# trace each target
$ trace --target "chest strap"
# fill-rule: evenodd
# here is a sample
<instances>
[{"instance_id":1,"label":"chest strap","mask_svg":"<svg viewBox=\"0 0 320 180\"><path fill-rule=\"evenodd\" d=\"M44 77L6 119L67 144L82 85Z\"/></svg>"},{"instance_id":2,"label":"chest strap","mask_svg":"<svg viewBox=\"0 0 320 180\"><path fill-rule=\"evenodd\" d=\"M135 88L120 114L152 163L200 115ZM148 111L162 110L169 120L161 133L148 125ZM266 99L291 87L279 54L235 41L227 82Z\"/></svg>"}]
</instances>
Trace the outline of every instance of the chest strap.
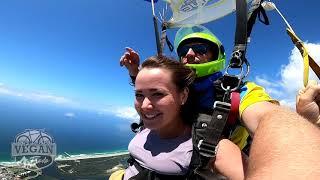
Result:
<instances>
[{"instance_id":1,"label":"chest strap","mask_svg":"<svg viewBox=\"0 0 320 180\"><path fill-rule=\"evenodd\" d=\"M188 176L184 175L168 175L160 174L156 172L143 167L130 155L129 159L127 161L130 166L134 166L137 170L139 173L136 175L128 179L130 180L186 180Z\"/></svg>"}]
</instances>

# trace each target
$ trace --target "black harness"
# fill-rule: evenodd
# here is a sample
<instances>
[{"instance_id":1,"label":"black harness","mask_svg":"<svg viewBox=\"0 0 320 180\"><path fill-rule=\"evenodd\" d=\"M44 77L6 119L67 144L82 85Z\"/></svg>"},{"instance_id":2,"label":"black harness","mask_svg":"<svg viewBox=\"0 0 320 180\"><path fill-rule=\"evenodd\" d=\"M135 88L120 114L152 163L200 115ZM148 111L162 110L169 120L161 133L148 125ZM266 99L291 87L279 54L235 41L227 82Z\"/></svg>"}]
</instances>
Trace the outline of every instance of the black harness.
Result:
<instances>
[{"instance_id":1,"label":"black harness","mask_svg":"<svg viewBox=\"0 0 320 180\"><path fill-rule=\"evenodd\" d=\"M192 127L192 138L194 146L194 156L198 157L198 162L193 162L194 173L202 177L212 176L211 167L208 166L209 161L214 161L216 156L217 146L223 135L228 136L228 134L232 128L236 123L232 124L227 122L228 120L231 108L231 92L239 93L240 87L244 84L235 76L229 76L225 75L221 77L221 78L214 82L215 92L215 101L212 110L211 114L200 113L198 118ZM226 89L221 85L227 85L227 89ZM236 87L230 85L233 85L236 84Z\"/></svg>"},{"instance_id":2,"label":"black harness","mask_svg":"<svg viewBox=\"0 0 320 180\"><path fill-rule=\"evenodd\" d=\"M131 156L130 157L127 161L130 166L134 166L139 172L138 174L128 179L131 180L185 180L187 179L187 175L168 175L160 174L154 171L152 171L143 167Z\"/></svg>"}]
</instances>

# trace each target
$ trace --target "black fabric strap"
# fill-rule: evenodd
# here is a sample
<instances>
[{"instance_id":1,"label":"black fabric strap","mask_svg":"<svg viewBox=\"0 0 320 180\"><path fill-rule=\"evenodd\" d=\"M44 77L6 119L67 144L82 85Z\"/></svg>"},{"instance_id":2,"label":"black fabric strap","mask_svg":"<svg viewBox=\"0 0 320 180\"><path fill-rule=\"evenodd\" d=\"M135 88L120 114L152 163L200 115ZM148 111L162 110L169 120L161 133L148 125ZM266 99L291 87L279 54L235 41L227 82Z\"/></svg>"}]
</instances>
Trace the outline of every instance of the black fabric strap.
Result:
<instances>
[{"instance_id":1,"label":"black fabric strap","mask_svg":"<svg viewBox=\"0 0 320 180\"><path fill-rule=\"evenodd\" d=\"M187 176L185 175L168 175L160 174L156 172L143 167L130 155L129 159L127 161L130 166L132 166L132 165L137 169L139 173L136 175L128 179L131 180L186 180L187 178Z\"/></svg>"},{"instance_id":2,"label":"black fabric strap","mask_svg":"<svg viewBox=\"0 0 320 180\"><path fill-rule=\"evenodd\" d=\"M200 114L198 119L196 123L193 128L194 151L198 152L197 156L199 157L198 166L194 169L194 173L204 178L211 174L212 175L211 169L208 165L209 161L215 158L216 153L215 151L218 143L221 138L222 133L226 124L230 110L231 105L228 103L217 101L216 100L214 109L212 115Z\"/></svg>"},{"instance_id":3,"label":"black fabric strap","mask_svg":"<svg viewBox=\"0 0 320 180\"><path fill-rule=\"evenodd\" d=\"M215 151L218 143L221 139L223 135L227 131L232 127L226 126L231 107L231 91L222 87L222 85L230 89L234 89L239 92L239 89L243 86L243 82L236 76L225 75L220 78L214 82L215 94L215 100L214 105L212 110L212 114L207 114L201 113L192 128L192 138L194 146L194 151L191 163L190 167L194 169L194 174L199 176L205 179L210 176L215 175L212 171L208 164L209 160L214 160L216 153Z\"/></svg>"},{"instance_id":4,"label":"black fabric strap","mask_svg":"<svg viewBox=\"0 0 320 180\"><path fill-rule=\"evenodd\" d=\"M137 163L135 159L131 156L131 153L130 156L128 160L127 161L130 166L132 166L132 165L140 172L144 170L146 168L143 168L143 167L138 164L140 163Z\"/></svg>"},{"instance_id":5,"label":"black fabric strap","mask_svg":"<svg viewBox=\"0 0 320 180\"><path fill-rule=\"evenodd\" d=\"M230 60L229 64L231 68L237 68L241 67L244 62L246 50L247 42L247 5L246 0L236 0L236 24L235 39L235 43L233 51L231 60Z\"/></svg>"},{"instance_id":6,"label":"black fabric strap","mask_svg":"<svg viewBox=\"0 0 320 180\"><path fill-rule=\"evenodd\" d=\"M215 151L218 143L221 138L222 133L227 121L231 106L230 103L223 102L219 101L215 101L214 110L210 120L209 124L204 123L203 121L201 125L202 127L207 126L205 129L204 134L204 138L198 142L198 146L201 159L201 167L205 167L211 159L215 157L216 153Z\"/></svg>"},{"instance_id":7,"label":"black fabric strap","mask_svg":"<svg viewBox=\"0 0 320 180\"><path fill-rule=\"evenodd\" d=\"M235 42L235 46L240 45L245 45L247 42L247 5L246 0L236 0L236 27Z\"/></svg>"},{"instance_id":8,"label":"black fabric strap","mask_svg":"<svg viewBox=\"0 0 320 180\"><path fill-rule=\"evenodd\" d=\"M173 52L174 48L174 47L170 41L167 35L166 38L166 42L170 51Z\"/></svg>"},{"instance_id":9,"label":"black fabric strap","mask_svg":"<svg viewBox=\"0 0 320 180\"><path fill-rule=\"evenodd\" d=\"M162 23L161 39L161 47L163 51L165 43L165 41L168 47L171 52L174 50L174 47L170 41L168 37L166 32L167 28L167 23L166 22Z\"/></svg>"},{"instance_id":10,"label":"black fabric strap","mask_svg":"<svg viewBox=\"0 0 320 180\"><path fill-rule=\"evenodd\" d=\"M209 174L213 175L210 168L208 164L210 160L214 160L216 154L215 150L216 150L217 145L221 138L227 122L231 106L230 101L230 93L225 91L221 87L221 83L227 79L221 78L214 82L215 90L215 100L214 105L212 110L212 114L207 114L201 113L192 128L192 136L194 147L194 151L197 151L193 155L197 156L199 160L190 164L198 166L194 169L194 173L205 179Z\"/></svg>"},{"instance_id":11,"label":"black fabric strap","mask_svg":"<svg viewBox=\"0 0 320 180\"><path fill-rule=\"evenodd\" d=\"M157 53L160 57L162 54L162 49L160 40L158 26L158 22L156 16L153 16L153 21L155 33L156 43L157 51Z\"/></svg>"},{"instance_id":12,"label":"black fabric strap","mask_svg":"<svg viewBox=\"0 0 320 180\"><path fill-rule=\"evenodd\" d=\"M254 1L253 1L252 5L249 11L249 17L247 27L247 37L250 37L251 33L257 17L258 17L259 21L266 25L270 25L269 20L264 9L261 4L264 1L262 0L256 0ZM263 19L261 18L263 17ZM261 16L262 14L262 17Z\"/></svg>"}]
</instances>

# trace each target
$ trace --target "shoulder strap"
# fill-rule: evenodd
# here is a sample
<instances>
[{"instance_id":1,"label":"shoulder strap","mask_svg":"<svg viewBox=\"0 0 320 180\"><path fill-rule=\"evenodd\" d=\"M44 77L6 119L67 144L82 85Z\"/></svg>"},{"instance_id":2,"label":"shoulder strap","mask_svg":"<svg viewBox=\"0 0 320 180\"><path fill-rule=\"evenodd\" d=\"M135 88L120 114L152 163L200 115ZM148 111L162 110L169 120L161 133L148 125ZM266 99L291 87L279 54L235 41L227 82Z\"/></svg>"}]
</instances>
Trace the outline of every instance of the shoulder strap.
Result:
<instances>
[{"instance_id":1,"label":"shoulder strap","mask_svg":"<svg viewBox=\"0 0 320 180\"><path fill-rule=\"evenodd\" d=\"M221 138L223 132L227 123L230 112L232 106L231 97L232 92L236 92L240 88L241 80L236 76L225 75L213 83L216 87L215 91L216 95L214 104L211 115L201 113L192 128L192 136L194 147L194 151L197 151L193 155L197 156L199 160L195 163L191 163L194 169L194 173L202 177L207 177L211 170L208 166L209 161L215 158L217 146ZM234 91L230 92L232 88ZM239 101L234 103L238 103L239 105ZM226 85L227 89L224 88ZM194 158L191 159L194 161Z\"/></svg>"}]
</instances>

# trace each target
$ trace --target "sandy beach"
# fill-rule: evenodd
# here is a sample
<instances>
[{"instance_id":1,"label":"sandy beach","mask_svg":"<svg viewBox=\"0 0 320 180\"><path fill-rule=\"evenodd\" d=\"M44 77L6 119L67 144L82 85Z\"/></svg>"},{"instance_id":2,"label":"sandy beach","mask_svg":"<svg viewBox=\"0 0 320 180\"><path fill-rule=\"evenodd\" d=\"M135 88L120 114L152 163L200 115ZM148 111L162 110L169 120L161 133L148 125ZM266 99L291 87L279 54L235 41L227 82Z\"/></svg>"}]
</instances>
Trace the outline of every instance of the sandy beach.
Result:
<instances>
[{"instance_id":1,"label":"sandy beach","mask_svg":"<svg viewBox=\"0 0 320 180\"><path fill-rule=\"evenodd\" d=\"M124 151L124 152L105 153L88 154L72 155L68 155L70 154L65 153L65 155L59 155L56 159L55 157L55 161L59 161L74 160L83 160L87 159L104 158L114 157L118 156L127 155L130 153L128 151Z\"/></svg>"}]
</instances>

